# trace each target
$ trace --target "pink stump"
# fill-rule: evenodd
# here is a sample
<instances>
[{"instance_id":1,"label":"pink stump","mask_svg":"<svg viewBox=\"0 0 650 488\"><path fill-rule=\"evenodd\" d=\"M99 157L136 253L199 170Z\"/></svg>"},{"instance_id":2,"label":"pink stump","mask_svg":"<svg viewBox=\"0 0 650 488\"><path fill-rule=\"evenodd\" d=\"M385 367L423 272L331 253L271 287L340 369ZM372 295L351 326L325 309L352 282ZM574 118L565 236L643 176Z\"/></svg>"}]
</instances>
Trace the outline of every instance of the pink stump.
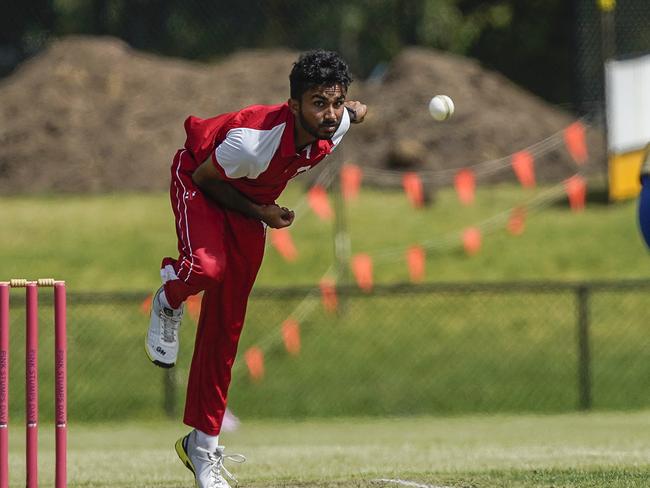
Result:
<instances>
[{"instance_id":1,"label":"pink stump","mask_svg":"<svg viewBox=\"0 0 650 488\"><path fill-rule=\"evenodd\" d=\"M56 465L55 488L66 488L67 456L67 358L66 321L66 296L65 283L59 282L54 286L55 302L55 397L56 411L55 415L56 431Z\"/></svg>"},{"instance_id":2,"label":"pink stump","mask_svg":"<svg viewBox=\"0 0 650 488\"><path fill-rule=\"evenodd\" d=\"M8 426L9 418L8 405L9 383L9 287L7 283L0 283L0 488L8 488Z\"/></svg>"},{"instance_id":3,"label":"pink stump","mask_svg":"<svg viewBox=\"0 0 650 488\"><path fill-rule=\"evenodd\" d=\"M26 483L27 488L38 488L38 463L37 459L38 449L38 288L36 283L27 283L26 288L26 324L27 328L26 335L26 462L27 466Z\"/></svg>"}]
</instances>

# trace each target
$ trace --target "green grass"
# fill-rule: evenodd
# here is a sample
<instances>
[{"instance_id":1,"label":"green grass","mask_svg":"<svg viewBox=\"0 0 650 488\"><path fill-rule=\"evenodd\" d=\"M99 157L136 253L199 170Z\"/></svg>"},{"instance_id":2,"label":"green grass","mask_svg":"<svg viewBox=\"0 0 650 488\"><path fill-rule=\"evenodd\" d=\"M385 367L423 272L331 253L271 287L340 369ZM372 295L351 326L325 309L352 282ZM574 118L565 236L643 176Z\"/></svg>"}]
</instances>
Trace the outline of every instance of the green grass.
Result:
<instances>
[{"instance_id":1,"label":"green grass","mask_svg":"<svg viewBox=\"0 0 650 488\"><path fill-rule=\"evenodd\" d=\"M154 288L159 280L157 270L162 256L176 254L176 242L171 211L166 194L142 195L121 194L96 196L0 197L0 221L3 231L0 247L3 277L50 276L67 279L72 290L144 290ZM427 257L426 281L458 281L568 279L612 279L650 276L647 251L641 243L636 226L635 203L631 201L613 205L589 203L586 212L575 214L562 201L529 215L525 233L515 238L500 228L485 236L482 252L470 258L463 253L459 242L430 252ZM471 225L477 224L533 197L544 189L526 191L514 186L498 186L479 189L474 207L462 207L450 189L439 191L434 205L422 210L412 210L402 192L364 190L358 200L347 206L346 212L353 252L367 252L375 256L394 249L393 255L375 260L375 277L377 282L387 283L409 279L403 253L409 245L425 241L436 242ZM315 284L333 261L333 224L321 221L305 206L292 232L300 255L297 261L288 264L269 246L258 280L258 286ZM294 183L279 202L292 207L303 198L303 189Z\"/></svg>"},{"instance_id":2,"label":"green grass","mask_svg":"<svg viewBox=\"0 0 650 488\"><path fill-rule=\"evenodd\" d=\"M622 293L603 291L590 297L594 414L555 414L575 410L578 401L575 297L569 292L407 294L346 298L341 316L328 315L315 301L313 312L301 323L302 354L292 358L283 350L278 326L304 297L252 299L240 348L263 344L267 377L259 384L249 380L241 356L235 366L229 406L245 421L240 431L222 437L230 450L248 455L249 462L235 470L246 487L377 487L376 478L398 478L432 486L475 487L645 487L650 479L650 411L650 401L647 290L641 289ZM69 312L70 487L191 487L192 480L173 454L172 442L186 430L177 423L160 422L164 373L147 363L142 348L146 320L137 301L97 304L71 302ZM160 257L176 254L173 224L166 194L0 198L2 278L48 276L67 279L71 291L148 291L157 288ZM530 215L525 234L514 238L501 229L486 236L480 254L468 258L455 243L427 255L427 281L580 280L648 277L647 253L637 234L634 201L614 205L590 204L585 212L575 215L561 202ZM375 273L377 282L406 281L407 273L401 251L416 242L438 240L508 209L534 194L507 186L480 190L475 207L461 208L450 190L439 192L435 206L419 211L411 210L402 194L366 190L347 210L353 251L382 255L384 250L397 249L392 257L376 260ZM259 286L314 285L332 262L332 223L323 223L307 210L292 230L301 258L287 264L269 247L258 281ZM24 393L21 315L14 312L12 332L12 487L23 485L23 432L18 427ZM51 391L51 336L41 334L42 481L52 487ZM174 399L181 407L195 325L187 319L182 329L181 360L172 375L180 385ZM293 186L281 203L291 206L301 198L300 188ZM449 416L490 411L494 416ZM81 420L108 421L103 424L82 424ZM609 410L626 410L630 413L605 413ZM352 421L335 417L360 416ZM529 412L514 417L507 412Z\"/></svg>"},{"instance_id":3,"label":"green grass","mask_svg":"<svg viewBox=\"0 0 650 488\"><path fill-rule=\"evenodd\" d=\"M249 381L242 358L236 363L230 402L237 412L253 418L365 415L497 412L567 412L578 406L575 296L569 292L537 293L464 293L357 296L346 301L341 317L324 313L315 297L312 312L301 324L302 352L296 359L285 354L278 326L304 298L254 298L250 304L240 350L253 345L264 346L267 377L259 384ZM171 217L166 195L108 195L89 197L21 197L1 199L4 236L14 237L0 241L4 276L51 276L67 278L72 290L152 290L157 286L159 257L176 252ZM501 230L486 237L483 252L470 258L454 246L428 255L427 281L475 281L509 279L611 279L649 276L643 263L649 258L637 234L633 202L614 205L591 204L585 213L573 214L561 203L531 215L525 235L513 237ZM71 419L143 418L151 415L152 405L161 418L163 375L149 366L141 350L146 319L135 302L71 305L69 312ZM591 297L593 407L600 410L647 408L650 404L650 362L647 329L647 291L642 289L621 294L600 291ZM410 210L402 194L366 190L347 210L354 250L372 252L442 236L505 210L530 195L518 188L505 186L479 192L476 207L462 208L451 191L439 192L435 206L419 211ZM269 247L258 285L314 284L331 262L331 224L323 224L308 210L293 229L301 257L296 263L286 263ZM12 398L22 398L23 336L19 311L13 315ZM183 327L181 359L173 374L179 386L174 399L181 406L194 337L194 324L188 319ZM400 254L394 259L376 263L376 277L381 283L408 279ZM42 382L51 381L51 335L43 333L41 350ZM43 415L51 415L51 390L43 387ZM283 202L299 202L300 188L294 186ZM20 415L21 405L14 401L11 415ZM43 320L52 313L43 307Z\"/></svg>"},{"instance_id":4,"label":"green grass","mask_svg":"<svg viewBox=\"0 0 650 488\"><path fill-rule=\"evenodd\" d=\"M375 420L366 419L293 422L244 422L238 431L220 436L228 451L246 454L246 464L231 466L244 487L395 487L400 485L372 482L377 479L399 479L432 486L467 487L647 487L650 477L650 411L624 414L555 415L547 416L488 416L433 418L427 417ZM165 423L72 425L70 429L69 487L193 487L191 475L176 458L172 447L175 440L187 431L181 425ZM23 435L18 428L11 431L11 487L24 486ZM46 425L41 427L40 477L44 486L52 486L52 434Z\"/></svg>"},{"instance_id":5,"label":"green grass","mask_svg":"<svg viewBox=\"0 0 650 488\"><path fill-rule=\"evenodd\" d=\"M251 345L266 344L266 378L259 384L249 381L242 363L237 364L231 403L236 410L258 417L364 415L494 412L549 412L572 411L578 404L576 321L575 296L568 292L468 293L461 290L455 293L408 293L385 296L361 296L347 299L344 313L337 318L323 312L319 305L302 325L302 349L299 357L287 356L276 327L292 308L291 303L282 311L270 300L253 300L242 340L241 350ZM597 409L634 409L650 406L650 351L646 332L648 317L642 310L648 289L623 294L593 293L591 300L592 406Z\"/></svg>"}]
</instances>

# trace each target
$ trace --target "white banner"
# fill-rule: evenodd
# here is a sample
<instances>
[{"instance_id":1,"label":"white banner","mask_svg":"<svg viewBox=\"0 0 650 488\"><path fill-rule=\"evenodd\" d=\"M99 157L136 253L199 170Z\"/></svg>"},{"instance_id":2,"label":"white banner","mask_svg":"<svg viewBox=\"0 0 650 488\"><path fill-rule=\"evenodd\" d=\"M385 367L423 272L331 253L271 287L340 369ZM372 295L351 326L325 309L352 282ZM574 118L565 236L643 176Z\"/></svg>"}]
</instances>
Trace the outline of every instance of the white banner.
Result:
<instances>
[{"instance_id":1,"label":"white banner","mask_svg":"<svg viewBox=\"0 0 650 488\"><path fill-rule=\"evenodd\" d=\"M650 140L650 54L640 57L624 60L612 60L607 62L605 67L606 79L606 102L608 133L608 143L609 151L618 154L638 150L645 146Z\"/></svg>"}]
</instances>

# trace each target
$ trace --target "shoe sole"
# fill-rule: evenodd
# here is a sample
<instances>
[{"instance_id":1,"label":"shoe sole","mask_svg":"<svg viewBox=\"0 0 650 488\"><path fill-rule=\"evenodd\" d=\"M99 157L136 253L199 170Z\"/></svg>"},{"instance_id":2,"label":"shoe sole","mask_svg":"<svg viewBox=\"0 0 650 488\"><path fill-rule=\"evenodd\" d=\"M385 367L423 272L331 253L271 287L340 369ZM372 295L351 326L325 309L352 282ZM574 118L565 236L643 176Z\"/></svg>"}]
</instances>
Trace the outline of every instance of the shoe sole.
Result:
<instances>
[{"instance_id":1,"label":"shoe sole","mask_svg":"<svg viewBox=\"0 0 650 488\"><path fill-rule=\"evenodd\" d=\"M147 338L145 336L144 348L148 359L155 365L161 368L165 369L169 369L174 367L176 363L165 363L160 361L153 358L149 351L147 342Z\"/></svg>"},{"instance_id":2,"label":"shoe sole","mask_svg":"<svg viewBox=\"0 0 650 488\"><path fill-rule=\"evenodd\" d=\"M183 463L187 469L191 471L195 478L195 486L198 488L198 481L196 480L196 476L195 469L191 461L188 456L184 445L183 445L185 440L190 436L188 435L178 439L175 444L175 450L179 458Z\"/></svg>"}]
</instances>

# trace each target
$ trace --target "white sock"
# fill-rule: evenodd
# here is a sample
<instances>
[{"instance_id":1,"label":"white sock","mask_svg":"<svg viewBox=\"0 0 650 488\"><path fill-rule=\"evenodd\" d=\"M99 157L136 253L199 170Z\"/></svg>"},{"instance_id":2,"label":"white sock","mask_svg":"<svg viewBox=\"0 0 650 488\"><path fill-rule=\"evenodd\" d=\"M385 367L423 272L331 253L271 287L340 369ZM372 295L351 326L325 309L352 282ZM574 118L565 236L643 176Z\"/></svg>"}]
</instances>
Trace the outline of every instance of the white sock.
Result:
<instances>
[{"instance_id":1,"label":"white sock","mask_svg":"<svg viewBox=\"0 0 650 488\"><path fill-rule=\"evenodd\" d=\"M197 446L207 450L214 453L219 445L219 435L215 436L209 435L195 428L195 438Z\"/></svg>"}]
</instances>

